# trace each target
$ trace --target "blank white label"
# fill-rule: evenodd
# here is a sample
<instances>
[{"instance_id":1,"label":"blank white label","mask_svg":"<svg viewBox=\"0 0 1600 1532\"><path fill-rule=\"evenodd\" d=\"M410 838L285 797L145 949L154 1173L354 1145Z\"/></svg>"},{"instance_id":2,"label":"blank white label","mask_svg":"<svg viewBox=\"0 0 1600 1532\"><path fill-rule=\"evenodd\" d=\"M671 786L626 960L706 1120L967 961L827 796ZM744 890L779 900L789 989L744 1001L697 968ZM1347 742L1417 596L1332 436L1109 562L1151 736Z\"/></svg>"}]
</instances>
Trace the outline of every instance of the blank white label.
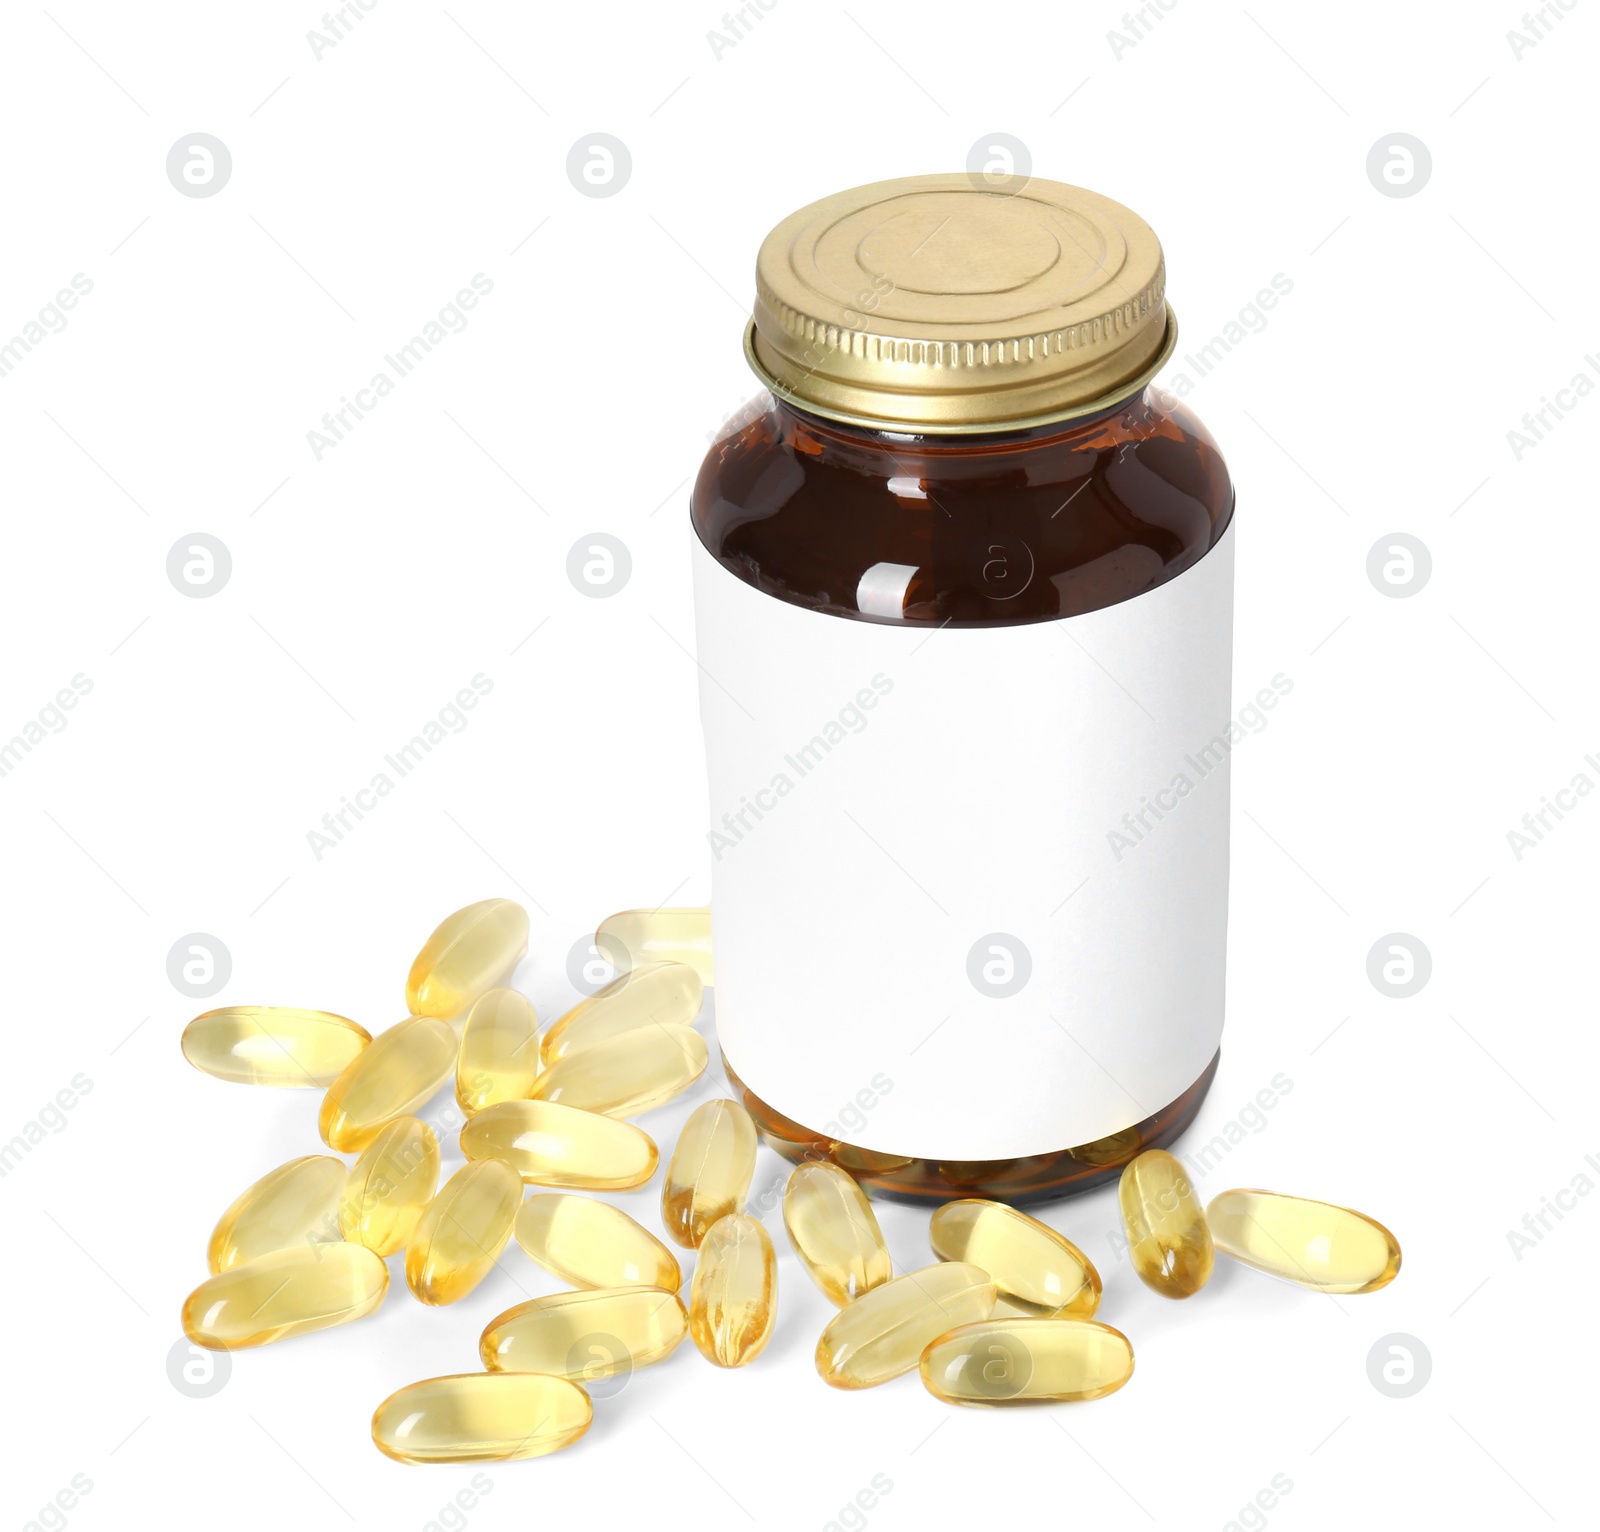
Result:
<instances>
[{"instance_id":1,"label":"blank white label","mask_svg":"<svg viewBox=\"0 0 1600 1532\"><path fill-rule=\"evenodd\" d=\"M1233 529L1193 568L1150 592L1085 616L997 629L909 628L822 615L768 596L729 573L695 539L695 597L710 794L717 1031L730 1064L759 1098L804 1126L883 1153L947 1160L1005 1159L1063 1150L1116 1132L1165 1107L1199 1078L1218 1046L1223 1020L1227 893L1233 537Z\"/></svg>"}]
</instances>

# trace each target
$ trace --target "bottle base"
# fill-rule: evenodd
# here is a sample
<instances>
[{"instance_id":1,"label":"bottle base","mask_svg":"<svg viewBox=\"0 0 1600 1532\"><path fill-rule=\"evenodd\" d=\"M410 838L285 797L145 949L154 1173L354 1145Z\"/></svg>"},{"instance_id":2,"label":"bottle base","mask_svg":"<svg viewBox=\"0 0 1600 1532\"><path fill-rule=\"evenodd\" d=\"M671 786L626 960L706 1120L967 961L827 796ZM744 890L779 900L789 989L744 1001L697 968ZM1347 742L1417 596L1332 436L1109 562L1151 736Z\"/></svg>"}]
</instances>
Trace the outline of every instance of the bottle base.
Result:
<instances>
[{"instance_id":1,"label":"bottle base","mask_svg":"<svg viewBox=\"0 0 1600 1532\"><path fill-rule=\"evenodd\" d=\"M1020 1206L1078 1194L1119 1178L1123 1167L1145 1149L1170 1147L1191 1123L1213 1080L1221 1055L1218 1051L1197 1080L1171 1103L1138 1123L1099 1140L1060 1151L1006 1160L962 1162L909 1158L863 1149L809 1130L772 1109L745 1086L723 1053L722 1063L736 1095L750 1113L764 1142L793 1163L820 1161L839 1166L875 1195L891 1200L929 1207L957 1198L980 1197Z\"/></svg>"}]
</instances>

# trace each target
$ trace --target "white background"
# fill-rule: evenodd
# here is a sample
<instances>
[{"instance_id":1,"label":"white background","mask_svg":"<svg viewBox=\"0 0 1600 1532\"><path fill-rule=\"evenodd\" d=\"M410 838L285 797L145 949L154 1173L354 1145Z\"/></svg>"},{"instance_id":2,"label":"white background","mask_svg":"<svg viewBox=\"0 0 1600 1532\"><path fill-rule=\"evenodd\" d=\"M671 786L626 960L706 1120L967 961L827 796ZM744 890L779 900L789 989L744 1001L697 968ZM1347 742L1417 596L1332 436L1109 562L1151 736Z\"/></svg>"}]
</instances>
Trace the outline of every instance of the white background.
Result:
<instances>
[{"instance_id":1,"label":"white background","mask_svg":"<svg viewBox=\"0 0 1600 1532\"><path fill-rule=\"evenodd\" d=\"M572 1002L567 953L612 908L706 899L709 875L690 607L686 484L718 423L751 392L738 347L756 244L781 214L843 185L964 165L975 140L1004 131L1030 145L1035 171L1119 197L1160 231L1188 353L1282 272L1294 289L1191 393L1239 482L1237 700L1285 672L1294 691L1235 755L1230 1009L1220 1074L1190 1145L1223 1131L1279 1073L1293 1086L1199 1186L1260 1185L1352 1203L1398 1231L1406 1268L1381 1295L1328 1301L1223 1263L1208 1291L1179 1306L1144 1291L1114 1254L1109 1191L1046 1212L1102 1264L1105 1318L1133 1338L1139 1370L1114 1399L1035 1412L953 1412L908 1379L857 1397L821 1385L810 1352L831 1310L781 1246L782 1317L767 1355L732 1375L685 1351L599 1404L589 1438L560 1457L489 1469L490 1491L448 1524L826 1527L880 1474L893 1488L842 1524L910 1528L964 1520L1221 1529L1281 1474L1293 1487L1247 1526L1582 1524L1591 1505L1593 1293L1600 1197L1584 1196L1519 1256L1506 1235L1585 1171L1595 1135L1592 862L1600 806L1587 797L1519 862L1505 836L1600 748L1593 680L1593 395L1518 461L1506 435L1600 351L1591 280L1594 8L1582 2L1518 58L1519 5L1175 5L1130 48L1118 5L777 4L717 57L712 4L436 8L384 0L318 61L313 6L59 4L6 8L3 341L81 272L94 290L0 381L6 571L2 738L21 731L79 673L93 690L0 781L10 1048L0 1084L0 1135L41 1133L0 1182L6 1245L7 1524L24 1527L79 1474L93 1486L47 1525L426 1526L472 1481L470 1468L403 1469L371 1447L369 1413L395 1386L474 1364L477 1331L498 1309L556 1285L517 1252L459 1308L426 1312L399 1286L370 1322L237 1357L220 1393L187 1398L165 1372L213 1219L248 1181L317 1144L315 1095L228 1087L185 1066L178 1033L204 1004L261 1001L330 1007L378 1028L400 1018L405 966L444 912L492 893L521 898L535 918L522 984L549 1018ZM493 294L320 463L305 435L479 271ZM306 835L479 672L494 688L456 734L319 861ZM168 983L167 951L187 932L213 933L232 953L232 982L203 1004ZM608 200L580 196L564 173L569 147L600 130L630 146L633 178ZM179 196L163 170L174 140L204 131L229 146L233 176L214 198ZM186 599L166 578L168 548L199 531L228 546L232 579L209 599ZM1411 198L1381 196L1365 174L1369 148L1399 131L1429 146L1432 180ZM1434 569L1420 593L1392 600L1367 580L1367 550L1395 531L1422 539ZM599 530L628 545L632 580L601 601L568 582L567 550ZM1432 952L1431 982L1398 1001L1367 980L1371 944L1399 930ZM1411 1398L1389 1399L1368 1381L1368 1351L1393 1332L1425 1345L1433 1375ZM898 1268L927 1262L925 1217L893 1207L883 1217ZM644 1123L664 1146L714 1080ZM625 1202L650 1221L659 1183Z\"/></svg>"}]
</instances>

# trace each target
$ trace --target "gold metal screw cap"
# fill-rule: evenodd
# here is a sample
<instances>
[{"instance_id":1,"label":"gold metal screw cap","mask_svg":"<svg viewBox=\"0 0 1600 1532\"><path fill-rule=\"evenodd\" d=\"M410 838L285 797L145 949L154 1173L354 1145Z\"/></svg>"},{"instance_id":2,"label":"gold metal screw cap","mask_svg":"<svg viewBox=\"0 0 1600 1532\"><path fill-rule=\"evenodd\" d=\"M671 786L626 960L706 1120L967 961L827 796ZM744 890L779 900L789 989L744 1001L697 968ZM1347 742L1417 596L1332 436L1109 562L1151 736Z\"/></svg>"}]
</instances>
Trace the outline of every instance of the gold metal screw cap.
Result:
<instances>
[{"instance_id":1,"label":"gold metal screw cap","mask_svg":"<svg viewBox=\"0 0 1600 1532\"><path fill-rule=\"evenodd\" d=\"M1135 393L1170 356L1177 330L1165 300L1163 255L1157 237L1137 213L1095 192L1034 178L1015 191L995 191L975 176L958 173L903 178L866 185L822 199L786 217L764 240L757 259L757 296L745 350L755 372L774 393L818 415L880 429L964 435L1015 429L1086 414Z\"/></svg>"}]
</instances>

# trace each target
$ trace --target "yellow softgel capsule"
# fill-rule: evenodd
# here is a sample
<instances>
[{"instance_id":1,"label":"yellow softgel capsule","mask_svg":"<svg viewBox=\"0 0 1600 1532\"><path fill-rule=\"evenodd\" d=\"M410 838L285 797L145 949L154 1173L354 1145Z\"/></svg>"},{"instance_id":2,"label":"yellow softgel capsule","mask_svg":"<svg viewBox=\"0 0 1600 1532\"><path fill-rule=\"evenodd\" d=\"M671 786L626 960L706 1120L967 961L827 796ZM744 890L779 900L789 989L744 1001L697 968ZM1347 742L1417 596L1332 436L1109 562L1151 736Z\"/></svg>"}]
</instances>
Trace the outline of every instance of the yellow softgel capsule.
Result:
<instances>
[{"instance_id":1,"label":"yellow softgel capsule","mask_svg":"<svg viewBox=\"0 0 1600 1532\"><path fill-rule=\"evenodd\" d=\"M1233 1258L1273 1276L1328 1294L1361 1294L1388 1286L1401 1268L1401 1250L1393 1234L1375 1219L1341 1206L1261 1190L1241 1189L1222 1192L1207 1205L1206 1216L1215 1245Z\"/></svg>"},{"instance_id":2,"label":"yellow softgel capsule","mask_svg":"<svg viewBox=\"0 0 1600 1532\"><path fill-rule=\"evenodd\" d=\"M364 1245L385 1258L404 1247L436 1190L440 1168L440 1149L432 1128L414 1117L404 1117L383 1127L353 1165L339 1209L339 1226L345 1240Z\"/></svg>"},{"instance_id":3,"label":"yellow softgel capsule","mask_svg":"<svg viewBox=\"0 0 1600 1532\"><path fill-rule=\"evenodd\" d=\"M457 1016L512 970L527 952L530 922L525 910L512 900L497 898L471 904L446 917L427 940L411 966L406 987L406 1003L411 1014L448 1019Z\"/></svg>"},{"instance_id":4,"label":"yellow softgel capsule","mask_svg":"<svg viewBox=\"0 0 1600 1532\"><path fill-rule=\"evenodd\" d=\"M795 1252L815 1284L836 1305L843 1306L890 1281L893 1267L878 1222L865 1194L853 1178L835 1166L820 1161L798 1165L789 1176L785 1190L783 1212L785 1226Z\"/></svg>"},{"instance_id":5,"label":"yellow softgel capsule","mask_svg":"<svg viewBox=\"0 0 1600 1532\"><path fill-rule=\"evenodd\" d=\"M969 1262L990 1273L1002 1299L1028 1317L1091 1318L1098 1308L1102 1292L1100 1277L1087 1255L1058 1232L1006 1204L980 1199L963 1199L942 1205L931 1217L930 1238L933 1251L943 1260Z\"/></svg>"},{"instance_id":6,"label":"yellow softgel capsule","mask_svg":"<svg viewBox=\"0 0 1600 1532\"><path fill-rule=\"evenodd\" d=\"M453 1072L457 1051L457 1037L447 1022L413 1016L380 1033L365 1050L346 1067L329 1088L320 1109L319 1127L323 1141L336 1150L359 1154L388 1122L414 1113L429 1101Z\"/></svg>"},{"instance_id":7,"label":"yellow softgel capsule","mask_svg":"<svg viewBox=\"0 0 1600 1532\"><path fill-rule=\"evenodd\" d=\"M252 1184L229 1206L215 1226L208 1245L208 1267L213 1274L277 1250L339 1239L338 1213L348 1177L344 1162L330 1156L305 1156L280 1165Z\"/></svg>"},{"instance_id":8,"label":"yellow softgel capsule","mask_svg":"<svg viewBox=\"0 0 1600 1532\"><path fill-rule=\"evenodd\" d=\"M182 1308L184 1334L197 1345L216 1350L238 1350L355 1321L377 1309L388 1287L388 1268L376 1253L362 1245L332 1242L279 1250L229 1268L207 1279L189 1295Z\"/></svg>"},{"instance_id":9,"label":"yellow softgel capsule","mask_svg":"<svg viewBox=\"0 0 1600 1532\"><path fill-rule=\"evenodd\" d=\"M422 1212L406 1244L405 1270L408 1286L417 1298L430 1305L450 1305L474 1289L490 1272L509 1239L524 1192L520 1178L505 1161L490 1159L472 1162L456 1172Z\"/></svg>"},{"instance_id":10,"label":"yellow softgel capsule","mask_svg":"<svg viewBox=\"0 0 1600 1532\"><path fill-rule=\"evenodd\" d=\"M711 937L711 915L708 907L665 907L657 909L634 909L615 913L602 922L596 933L595 946L619 972L641 967L648 962L678 962L693 967L705 985L714 984Z\"/></svg>"},{"instance_id":11,"label":"yellow softgel capsule","mask_svg":"<svg viewBox=\"0 0 1600 1532\"><path fill-rule=\"evenodd\" d=\"M511 989L493 989L480 996L471 1006L463 1030L456 1066L455 1087L457 1102L467 1115L500 1101L527 1099L539 1072L538 1024L534 1006L525 996Z\"/></svg>"},{"instance_id":12,"label":"yellow softgel capsule","mask_svg":"<svg viewBox=\"0 0 1600 1532\"><path fill-rule=\"evenodd\" d=\"M551 1026L541 1042L541 1056L547 1065L571 1052L651 1024L692 1026L701 1007L704 987L697 970L684 963L655 961L621 974L616 980L569 1010Z\"/></svg>"},{"instance_id":13,"label":"yellow softgel capsule","mask_svg":"<svg viewBox=\"0 0 1600 1532\"><path fill-rule=\"evenodd\" d=\"M592 1419L591 1403L582 1388L564 1379L527 1373L472 1373L432 1378L401 1388L379 1406L372 1419L372 1437L379 1449L392 1459L412 1464L516 1460L543 1456L569 1446L585 1433Z\"/></svg>"},{"instance_id":14,"label":"yellow softgel capsule","mask_svg":"<svg viewBox=\"0 0 1600 1532\"><path fill-rule=\"evenodd\" d=\"M733 1100L719 1099L701 1104L690 1116L680 1134L666 1172L662 1196L662 1217L667 1233L680 1247L698 1248L710 1227L722 1217L742 1211L756 1165L757 1133L747 1110Z\"/></svg>"},{"instance_id":15,"label":"yellow softgel capsule","mask_svg":"<svg viewBox=\"0 0 1600 1532\"><path fill-rule=\"evenodd\" d=\"M1093 1320L1054 1318L1009 1318L966 1324L940 1336L929 1345L919 1360L923 1383L935 1396L950 1403L995 1406L1090 1400L1115 1392L1131 1378L1134 1364L1132 1346L1122 1332Z\"/></svg>"},{"instance_id":16,"label":"yellow softgel capsule","mask_svg":"<svg viewBox=\"0 0 1600 1532\"><path fill-rule=\"evenodd\" d=\"M180 1044L187 1061L199 1070L229 1082L282 1087L313 1087L326 1089L370 1043L371 1035L355 1022L331 1012L284 1007L235 1006L209 1011L194 1018L184 1030Z\"/></svg>"},{"instance_id":17,"label":"yellow softgel capsule","mask_svg":"<svg viewBox=\"0 0 1600 1532\"><path fill-rule=\"evenodd\" d=\"M752 1362L768 1344L776 1320L777 1279L776 1256L771 1240L761 1222L733 1212L714 1223L701 1243L691 1286L689 1316L690 1334L702 1355L719 1367L736 1368Z\"/></svg>"},{"instance_id":18,"label":"yellow softgel capsule","mask_svg":"<svg viewBox=\"0 0 1600 1532\"><path fill-rule=\"evenodd\" d=\"M623 1189L641 1185L653 1175L659 1159L656 1143L638 1127L618 1119L547 1101L512 1101L487 1107L470 1118L460 1133L460 1148L468 1159L501 1158L512 1166L525 1183L589 1190Z\"/></svg>"},{"instance_id":19,"label":"yellow softgel capsule","mask_svg":"<svg viewBox=\"0 0 1600 1532\"><path fill-rule=\"evenodd\" d=\"M1197 1293L1208 1281L1214 1265L1214 1248L1206 1217L1182 1164L1166 1150L1149 1150L1137 1156L1123 1169L1118 1188L1119 1203L1133 1268L1145 1284L1164 1296L1181 1299Z\"/></svg>"},{"instance_id":20,"label":"yellow softgel capsule","mask_svg":"<svg viewBox=\"0 0 1600 1532\"><path fill-rule=\"evenodd\" d=\"M997 1296L997 1288L986 1272L970 1264L952 1262L931 1266L876 1286L844 1307L829 1323L818 1342L815 1355L817 1370L826 1383L841 1389L860 1389L874 1386L916 1368L923 1351L937 1338L955 1327L990 1318Z\"/></svg>"},{"instance_id":21,"label":"yellow softgel capsule","mask_svg":"<svg viewBox=\"0 0 1600 1532\"><path fill-rule=\"evenodd\" d=\"M618 1207L589 1198L561 1193L543 1193L526 1198L516 1215L514 1231L518 1244L531 1259L578 1288L649 1286L676 1292L682 1283L680 1266L668 1248Z\"/></svg>"},{"instance_id":22,"label":"yellow softgel capsule","mask_svg":"<svg viewBox=\"0 0 1600 1532\"><path fill-rule=\"evenodd\" d=\"M708 1054L704 1038L686 1026L649 1026L564 1055L541 1074L533 1087L532 1098L617 1117L633 1116L666 1103L691 1086L707 1068Z\"/></svg>"},{"instance_id":23,"label":"yellow softgel capsule","mask_svg":"<svg viewBox=\"0 0 1600 1532\"><path fill-rule=\"evenodd\" d=\"M625 1374L668 1357L687 1334L687 1312L678 1294L643 1286L560 1293L518 1304L492 1320L481 1335L480 1354L485 1367L491 1371L536 1372L588 1382Z\"/></svg>"}]
</instances>

